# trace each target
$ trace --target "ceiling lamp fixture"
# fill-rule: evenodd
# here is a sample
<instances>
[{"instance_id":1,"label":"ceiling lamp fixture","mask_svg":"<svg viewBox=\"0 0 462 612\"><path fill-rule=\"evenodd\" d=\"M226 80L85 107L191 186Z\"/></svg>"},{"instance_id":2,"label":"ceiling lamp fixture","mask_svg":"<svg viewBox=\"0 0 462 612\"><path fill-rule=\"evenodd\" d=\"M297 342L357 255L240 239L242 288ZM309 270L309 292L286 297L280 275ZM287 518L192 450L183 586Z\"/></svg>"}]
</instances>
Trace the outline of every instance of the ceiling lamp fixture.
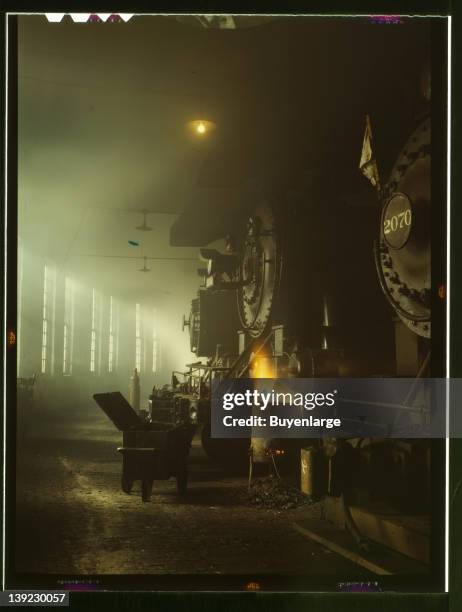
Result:
<instances>
[{"instance_id":1,"label":"ceiling lamp fixture","mask_svg":"<svg viewBox=\"0 0 462 612\"><path fill-rule=\"evenodd\" d=\"M211 132L216 128L216 124L214 122L204 119L199 119L188 122L189 129L198 137L203 137Z\"/></svg>"},{"instance_id":2,"label":"ceiling lamp fixture","mask_svg":"<svg viewBox=\"0 0 462 612\"><path fill-rule=\"evenodd\" d=\"M146 255L143 259L143 268L142 268L137 271L144 272L150 272L151 270L151 269L147 267L147 258Z\"/></svg>"},{"instance_id":3,"label":"ceiling lamp fixture","mask_svg":"<svg viewBox=\"0 0 462 612\"><path fill-rule=\"evenodd\" d=\"M144 210L145 211L142 211L143 216L143 220L142 225L136 227L135 229L142 231L152 231L152 228L147 225L146 220L147 214L149 214L148 211Z\"/></svg>"}]
</instances>

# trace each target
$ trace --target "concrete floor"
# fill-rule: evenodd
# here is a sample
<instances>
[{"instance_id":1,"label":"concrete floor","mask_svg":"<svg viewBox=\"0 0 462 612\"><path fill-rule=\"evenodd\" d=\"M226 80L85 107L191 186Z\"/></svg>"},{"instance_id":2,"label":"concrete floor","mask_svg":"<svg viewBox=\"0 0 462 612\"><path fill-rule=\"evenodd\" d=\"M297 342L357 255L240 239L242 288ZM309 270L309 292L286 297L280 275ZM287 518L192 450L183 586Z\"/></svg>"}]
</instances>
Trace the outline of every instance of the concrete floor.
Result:
<instances>
[{"instance_id":1,"label":"concrete floor","mask_svg":"<svg viewBox=\"0 0 462 612\"><path fill-rule=\"evenodd\" d=\"M138 483L130 496L120 490L121 459L115 448L121 441L121 436L107 419L94 410L75 418L68 414L43 417L32 435L19 442L17 460L16 571L22 573L56 573L69 575L96 574L139 574L248 575L250 580L260 574L303 575L325 575L340 580L351 579L372 580L376 578L372 573L300 534L293 526L297 522L309 523L311 511L307 507L278 511L248 506L241 498L246 486L246 475L232 476L223 473L204 456L198 441L194 440L190 462L190 483L187 498L177 497L175 481L155 481L151 503L141 503Z\"/></svg>"}]
</instances>

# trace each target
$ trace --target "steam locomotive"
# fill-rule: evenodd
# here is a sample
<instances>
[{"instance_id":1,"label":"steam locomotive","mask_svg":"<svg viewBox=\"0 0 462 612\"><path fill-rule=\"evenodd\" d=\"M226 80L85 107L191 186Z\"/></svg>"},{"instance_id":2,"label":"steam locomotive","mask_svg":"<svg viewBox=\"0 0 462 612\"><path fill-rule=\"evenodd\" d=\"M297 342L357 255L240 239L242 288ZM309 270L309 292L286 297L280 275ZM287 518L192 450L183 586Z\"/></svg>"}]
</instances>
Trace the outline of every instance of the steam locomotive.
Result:
<instances>
[{"instance_id":1,"label":"steam locomotive","mask_svg":"<svg viewBox=\"0 0 462 612\"><path fill-rule=\"evenodd\" d=\"M198 271L203 281L182 324L189 329L191 351L207 361L189 365L182 388L205 414L202 439L205 450L216 459L245 457L250 441L215 440L210 437L210 384L214 377L319 377L422 376L428 374L431 327L430 203L431 169L430 71L425 24L408 23L402 31L379 32L379 40L372 40L369 29L360 30L363 45L371 51L369 60L352 54L349 75L356 85L360 74L366 72L370 80L368 90L353 87L350 96L343 92L341 112L336 97L326 102L324 133L310 142L311 119L304 130L287 119L258 163L248 154L246 179L212 209L201 202L185 212L171 228L172 245L198 245L204 265ZM364 450L370 465L381 465L381 488L402 501L406 487L415 503L428 503L428 446L396 441L384 442ZM216 176L216 158L230 159L240 153L225 139L217 143L204 170L205 177ZM251 440L255 458L265 461L273 442ZM355 454L342 445L336 448L337 466ZM390 49L391 56L379 58L381 43ZM400 70L390 68L399 57ZM268 145L266 135L258 142ZM365 155L365 167L358 166ZM198 221L192 224L192 211ZM324 443L323 454L330 452Z\"/></svg>"}]
</instances>

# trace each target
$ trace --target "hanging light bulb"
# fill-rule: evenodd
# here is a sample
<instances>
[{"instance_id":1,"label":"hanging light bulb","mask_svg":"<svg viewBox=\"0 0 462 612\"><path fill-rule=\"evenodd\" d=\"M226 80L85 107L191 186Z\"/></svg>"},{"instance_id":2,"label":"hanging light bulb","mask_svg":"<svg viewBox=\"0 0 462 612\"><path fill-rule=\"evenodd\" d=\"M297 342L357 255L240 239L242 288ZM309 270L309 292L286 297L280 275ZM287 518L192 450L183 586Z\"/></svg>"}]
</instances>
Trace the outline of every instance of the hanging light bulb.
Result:
<instances>
[{"instance_id":1,"label":"hanging light bulb","mask_svg":"<svg viewBox=\"0 0 462 612\"><path fill-rule=\"evenodd\" d=\"M210 133L216 128L216 124L214 122L204 119L199 119L197 120L191 121L188 123L188 127L196 136L203 137Z\"/></svg>"}]
</instances>

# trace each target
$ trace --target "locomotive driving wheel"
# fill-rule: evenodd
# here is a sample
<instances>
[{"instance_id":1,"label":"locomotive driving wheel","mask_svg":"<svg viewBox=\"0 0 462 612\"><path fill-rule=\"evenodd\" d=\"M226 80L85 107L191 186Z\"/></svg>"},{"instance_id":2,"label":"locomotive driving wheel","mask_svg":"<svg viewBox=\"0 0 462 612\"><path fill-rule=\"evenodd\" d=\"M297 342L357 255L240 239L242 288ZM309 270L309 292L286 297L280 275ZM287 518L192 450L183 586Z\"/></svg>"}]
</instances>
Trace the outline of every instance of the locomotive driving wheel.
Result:
<instances>
[{"instance_id":1,"label":"locomotive driving wheel","mask_svg":"<svg viewBox=\"0 0 462 612\"><path fill-rule=\"evenodd\" d=\"M430 309L431 287L430 244L431 159L430 148L431 129L429 118L415 130L398 157L385 190L385 195L381 218L380 239L376 247L376 265L382 288L387 298L403 322L413 331L423 337L430 337Z\"/></svg>"},{"instance_id":2,"label":"locomotive driving wheel","mask_svg":"<svg viewBox=\"0 0 462 612\"><path fill-rule=\"evenodd\" d=\"M239 274L240 286L237 294L239 316L243 328L253 337L257 338L264 332L269 322L272 306L277 292L280 273L281 257L280 241L277 233L273 209L268 204L264 203L258 205L254 212L248 219L244 236L239 267Z\"/></svg>"}]
</instances>

